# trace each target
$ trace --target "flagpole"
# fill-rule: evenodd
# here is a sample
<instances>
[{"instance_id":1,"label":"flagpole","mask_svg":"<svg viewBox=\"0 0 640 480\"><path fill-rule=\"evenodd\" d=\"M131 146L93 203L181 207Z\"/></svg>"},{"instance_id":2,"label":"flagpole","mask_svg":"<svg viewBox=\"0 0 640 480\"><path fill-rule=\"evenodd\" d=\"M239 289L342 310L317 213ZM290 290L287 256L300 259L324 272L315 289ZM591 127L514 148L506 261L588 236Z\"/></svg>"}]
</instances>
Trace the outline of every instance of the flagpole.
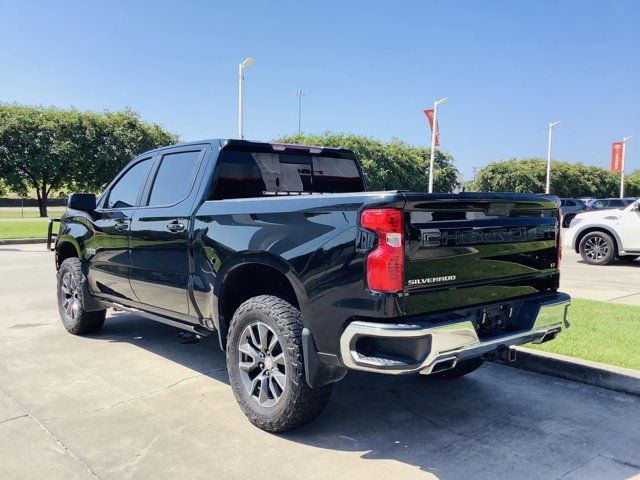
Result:
<instances>
[{"instance_id":1,"label":"flagpole","mask_svg":"<svg viewBox=\"0 0 640 480\"><path fill-rule=\"evenodd\" d=\"M434 169L435 152L436 142L436 138L438 126L437 121L437 112L439 104L446 102L449 99L446 97L434 102L433 119L432 129L431 144L430 166L429 168L428 193L433 193Z\"/></svg>"},{"instance_id":2,"label":"flagpole","mask_svg":"<svg viewBox=\"0 0 640 480\"><path fill-rule=\"evenodd\" d=\"M624 198L624 179L625 175L624 168L625 159L626 141L623 140L622 152L621 169L621 173L620 194L620 199Z\"/></svg>"},{"instance_id":3,"label":"flagpole","mask_svg":"<svg viewBox=\"0 0 640 480\"><path fill-rule=\"evenodd\" d=\"M620 198L624 198L624 193L625 193L624 189L625 171L625 163L626 145L627 141L635 137L635 135L631 135L623 138L622 146L621 169L621 175L620 194Z\"/></svg>"},{"instance_id":4,"label":"flagpole","mask_svg":"<svg viewBox=\"0 0 640 480\"><path fill-rule=\"evenodd\" d=\"M555 122L549 123L548 128L548 149L547 160L546 177L546 181L545 192L548 196L550 193L550 185L551 179L550 181L551 171L551 160L552 138L553 127L562 122L559 120Z\"/></svg>"},{"instance_id":5,"label":"flagpole","mask_svg":"<svg viewBox=\"0 0 640 480\"><path fill-rule=\"evenodd\" d=\"M433 176L435 153L435 146L437 123L437 113L438 103L436 100L434 103L433 118L433 122L431 140L430 164L429 168L428 187L428 193L433 193L433 184L434 174Z\"/></svg>"}]
</instances>

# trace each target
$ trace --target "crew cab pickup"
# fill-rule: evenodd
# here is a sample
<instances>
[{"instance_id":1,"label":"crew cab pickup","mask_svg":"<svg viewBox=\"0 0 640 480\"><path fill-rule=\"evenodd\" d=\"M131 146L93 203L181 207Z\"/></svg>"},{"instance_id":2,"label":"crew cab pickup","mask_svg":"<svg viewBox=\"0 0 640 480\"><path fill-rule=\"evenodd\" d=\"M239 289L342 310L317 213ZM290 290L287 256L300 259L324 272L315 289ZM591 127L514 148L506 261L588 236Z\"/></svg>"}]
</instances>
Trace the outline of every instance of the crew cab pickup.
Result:
<instances>
[{"instance_id":1,"label":"crew cab pickup","mask_svg":"<svg viewBox=\"0 0 640 480\"><path fill-rule=\"evenodd\" d=\"M241 408L253 424L268 431L282 431L313 419L327 405L332 385L352 369L396 375L416 373L450 378L470 373L488 359L508 356L510 346L551 340L567 326L568 295L559 292L560 231L557 199L538 195L498 193L427 194L401 191L368 192L356 154L345 149L229 140L210 140L157 149L138 156L121 171L97 200L93 194L71 194L55 245L59 310L64 327L72 334L94 333L104 325L106 308L115 308L168 324L198 336L215 335L226 355L230 384Z\"/></svg>"}]
</instances>

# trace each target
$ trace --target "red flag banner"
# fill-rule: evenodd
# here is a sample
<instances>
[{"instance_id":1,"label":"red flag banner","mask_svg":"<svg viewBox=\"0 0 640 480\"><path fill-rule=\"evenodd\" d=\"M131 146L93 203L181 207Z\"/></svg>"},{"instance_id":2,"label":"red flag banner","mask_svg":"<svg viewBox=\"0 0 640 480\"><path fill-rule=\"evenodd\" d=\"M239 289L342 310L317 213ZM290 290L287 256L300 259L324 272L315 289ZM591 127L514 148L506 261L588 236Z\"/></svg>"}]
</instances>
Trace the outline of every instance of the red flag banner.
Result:
<instances>
[{"instance_id":1,"label":"red flag banner","mask_svg":"<svg viewBox=\"0 0 640 480\"><path fill-rule=\"evenodd\" d=\"M621 172L623 169L623 142L615 142L612 144L611 167L611 172Z\"/></svg>"},{"instance_id":2,"label":"red flag banner","mask_svg":"<svg viewBox=\"0 0 640 480\"><path fill-rule=\"evenodd\" d=\"M428 110L424 110L424 112L428 119L430 124L431 130L433 133L434 125L434 112L433 108ZM439 146L440 145L439 138L439 129L437 124L436 123L435 130L435 146Z\"/></svg>"}]
</instances>

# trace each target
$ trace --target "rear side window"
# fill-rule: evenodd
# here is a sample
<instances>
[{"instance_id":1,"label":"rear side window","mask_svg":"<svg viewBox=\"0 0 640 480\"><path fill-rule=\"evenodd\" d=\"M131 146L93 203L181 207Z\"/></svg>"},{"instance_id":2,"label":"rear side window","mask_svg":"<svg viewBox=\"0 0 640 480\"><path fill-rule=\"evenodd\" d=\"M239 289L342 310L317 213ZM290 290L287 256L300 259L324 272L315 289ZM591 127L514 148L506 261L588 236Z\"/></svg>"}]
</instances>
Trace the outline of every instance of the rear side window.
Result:
<instances>
[{"instance_id":1,"label":"rear side window","mask_svg":"<svg viewBox=\"0 0 640 480\"><path fill-rule=\"evenodd\" d=\"M149 201L149 205L154 206L172 205L184 199L189 193L196 165L201 152L199 151L190 151L188 152L171 153L163 156L152 187Z\"/></svg>"},{"instance_id":2,"label":"rear side window","mask_svg":"<svg viewBox=\"0 0 640 480\"><path fill-rule=\"evenodd\" d=\"M108 198L106 208L125 208L134 207L141 189L147 178L151 165L151 158L147 158L133 165L117 182L111 189Z\"/></svg>"},{"instance_id":3,"label":"rear side window","mask_svg":"<svg viewBox=\"0 0 640 480\"><path fill-rule=\"evenodd\" d=\"M363 191L363 184L355 161L351 159L313 156L313 183L314 191L319 192L352 192Z\"/></svg>"},{"instance_id":4,"label":"rear side window","mask_svg":"<svg viewBox=\"0 0 640 480\"><path fill-rule=\"evenodd\" d=\"M219 159L218 174L209 198L214 200L240 198L248 198L275 195L314 193L360 192L365 190L355 159L338 158L308 154L239 151L229 150L222 152Z\"/></svg>"}]
</instances>

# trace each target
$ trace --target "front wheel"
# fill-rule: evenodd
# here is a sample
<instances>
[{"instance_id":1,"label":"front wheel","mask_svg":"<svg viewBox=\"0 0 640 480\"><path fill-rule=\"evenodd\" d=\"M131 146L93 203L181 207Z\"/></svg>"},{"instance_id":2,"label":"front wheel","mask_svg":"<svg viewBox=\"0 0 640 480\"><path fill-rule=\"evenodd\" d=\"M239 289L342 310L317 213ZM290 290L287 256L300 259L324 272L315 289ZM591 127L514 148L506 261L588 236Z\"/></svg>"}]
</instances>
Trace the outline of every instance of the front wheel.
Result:
<instances>
[{"instance_id":1,"label":"front wheel","mask_svg":"<svg viewBox=\"0 0 640 480\"><path fill-rule=\"evenodd\" d=\"M282 432L312 420L323 410L329 401L331 385L312 389L306 382L302 346L302 324L300 311L286 301L274 296L263 295L251 298L243 303L234 314L228 333L226 355L229 378L237 402L250 421L259 428L272 432Z\"/></svg>"},{"instance_id":2,"label":"front wheel","mask_svg":"<svg viewBox=\"0 0 640 480\"><path fill-rule=\"evenodd\" d=\"M84 293L82 286L86 280L82 272L80 259L73 257L63 261L58 271L57 284L58 308L63 325L68 332L77 335L93 333L101 329L104 323L106 315L106 310L92 311L88 311L84 309L83 297Z\"/></svg>"},{"instance_id":3,"label":"front wheel","mask_svg":"<svg viewBox=\"0 0 640 480\"><path fill-rule=\"evenodd\" d=\"M616 248L614 240L609 234L599 231L586 234L579 243L579 251L584 261L593 265L605 265L612 262L616 255Z\"/></svg>"}]
</instances>

